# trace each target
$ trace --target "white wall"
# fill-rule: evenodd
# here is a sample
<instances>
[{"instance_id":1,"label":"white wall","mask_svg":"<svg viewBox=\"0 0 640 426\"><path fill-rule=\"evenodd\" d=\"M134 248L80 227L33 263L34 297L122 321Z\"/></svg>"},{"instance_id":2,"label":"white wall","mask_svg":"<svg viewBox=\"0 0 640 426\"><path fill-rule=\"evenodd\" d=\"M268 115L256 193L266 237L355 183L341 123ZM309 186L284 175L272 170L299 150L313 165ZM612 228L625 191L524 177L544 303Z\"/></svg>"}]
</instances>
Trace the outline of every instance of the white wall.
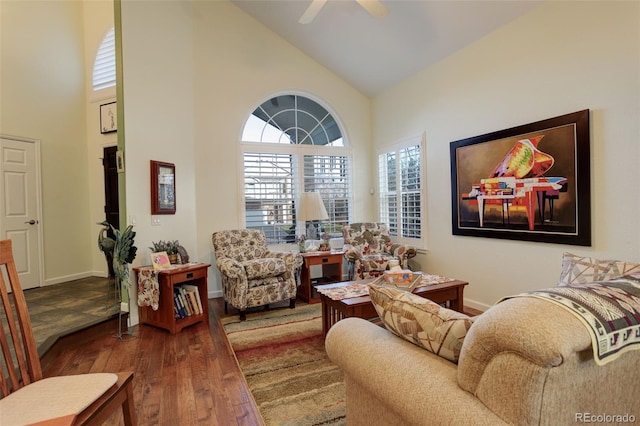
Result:
<instances>
[{"instance_id":1,"label":"white wall","mask_svg":"<svg viewBox=\"0 0 640 426\"><path fill-rule=\"evenodd\" d=\"M556 285L560 271L562 252L567 251L584 255L640 261L640 222L637 217L640 206L636 187L640 179L640 143L640 3L636 2L548 2L504 27L373 99L374 138L376 147L425 130L427 142L428 227L429 252L416 258L417 264L424 270L469 281L465 294L465 302L485 309L503 296ZM582 110L591 109L592 247L585 247L457 236L451 234L451 196L449 152L450 142Z\"/></svg>"},{"instance_id":2,"label":"white wall","mask_svg":"<svg viewBox=\"0 0 640 426\"><path fill-rule=\"evenodd\" d=\"M92 241L96 241L98 232L102 227L96 224L105 220L104 207L105 203L104 184L104 175L102 160L105 147L117 145L117 133L100 134L100 105L116 101L116 94L115 87L104 89L97 92L93 92L93 69L96 54L106 34L114 25L114 6L112 0L83 0L84 43L85 61L84 68L85 72L86 108L86 123L87 165L89 169L88 183L89 187L89 214L90 234ZM91 251L92 275L107 277L107 264L103 254L94 243Z\"/></svg>"},{"instance_id":3,"label":"white wall","mask_svg":"<svg viewBox=\"0 0 640 426\"><path fill-rule=\"evenodd\" d=\"M92 270L91 253L95 245L92 233L97 228L90 226L86 131L83 35L83 3L78 1L0 1L0 65L0 133L41 140L42 168L42 194L43 216L40 220L44 235L45 283L50 284L90 275Z\"/></svg>"},{"instance_id":4,"label":"white wall","mask_svg":"<svg viewBox=\"0 0 640 426\"><path fill-rule=\"evenodd\" d=\"M342 120L352 150L366 154L358 155L353 166L356 198L356 217L372 215L368 190L371 159L368 149L370 142L370 100L227 1L201 2L150 2L122 1L124 88L128 215L137 217L137 244L140 250L135 264L148 264L148 244L159 239L179 239L194 260L213 263L211 235L214 231L243 226L239 196L241 165L238 142L244 122L256 106L273 95L290 90L302 91L329 104ZM149 159L176 162L177 196L177 215L161 217L162 225L155 227L150 226ZM209 296L221 296L218 270L213 266L209 271Z\"/></svg>"},{"instance_id":5,"label":"white wall","mask_svg":"<svg viewBox=\"0 0 640 426\"><path fill-rule=\"evenodd\" d=\"M146 265L150 263L148 247L156 240L179 240L192 255L195 261L198 257L195 251L196 231L194 167L194 82L190 3L184 2L142 2L132 1L122 3L123 53L123 73L125 120L125 140L126 196L128 223L135 221L136 241L138 252L134 265ZM150 209L150 160L174 163L176 168L176 200L177 214L158 216L161 225L152 227ZM137 309L133 309L131 320L133 324L137 323ZM135 296L131 305L135 306Z\"/></svg>"}]
</instances>

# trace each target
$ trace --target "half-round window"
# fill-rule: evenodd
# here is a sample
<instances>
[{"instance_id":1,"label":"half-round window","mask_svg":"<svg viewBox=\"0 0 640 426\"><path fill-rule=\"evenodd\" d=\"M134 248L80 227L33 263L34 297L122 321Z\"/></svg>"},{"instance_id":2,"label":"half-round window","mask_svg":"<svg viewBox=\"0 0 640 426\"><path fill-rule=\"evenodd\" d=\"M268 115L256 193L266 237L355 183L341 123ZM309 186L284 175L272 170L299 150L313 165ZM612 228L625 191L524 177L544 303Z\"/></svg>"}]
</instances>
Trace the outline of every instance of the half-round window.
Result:
<instances>
[{"instance_id":1,"label":"half-round window","mask_svg":"<svg viewBox=\"0 0 640 426\"><path fill-rule=\"evenodd\" d=\"M253 142L323 146L344 147L342 133L335 119L328 110L311 99L297 95L282 95L270 99L255 109L245 124L242 136L242 142Z\"/></svg>"},{"instance_id":2,"label":"half-round window","mask_svg":"<svg viewBox=\"0 0 640 426\"><path fill-rule=\"evenodd\" d=\"M341 235L342 226L349 221L352 202L351 189L351 151L346 147L339 122L330 109L307 97L294 94L284 94L271 98L256 108L247 119L244 126L240 146L243 157L245 228L263 230L270 244L293 243L297 236L304 235L310 239L320 239L323 233ZM299 212L302 194L308 192L319 192L328 216L319 221L302 217Z\"/></svg>"},{"instance_id":3,"label":"half-round window","mask_svg":"<svg viewBox=\"0 0 640 426\"><path fill-rule=\"evenodd\" d=\"M110 87L116 86L116 71L115 48L115 35L114 28L111 28L104 38L99 48L94 62L93 73L93 90L96 91Z\"/></svg>"}]
</instances>

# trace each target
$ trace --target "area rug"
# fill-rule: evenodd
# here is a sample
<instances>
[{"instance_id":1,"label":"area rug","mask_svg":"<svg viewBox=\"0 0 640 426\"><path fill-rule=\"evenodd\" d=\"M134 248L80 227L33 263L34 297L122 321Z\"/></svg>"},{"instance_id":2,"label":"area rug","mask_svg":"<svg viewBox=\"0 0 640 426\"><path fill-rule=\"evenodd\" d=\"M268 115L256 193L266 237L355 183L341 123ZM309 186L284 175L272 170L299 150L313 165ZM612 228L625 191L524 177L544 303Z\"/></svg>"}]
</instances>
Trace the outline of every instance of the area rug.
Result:
<instances>
[{"instance_id":1,"label":"area rug","mask_svg":"<svg viewBox=\"0 0 640 426\"><path fill-rule=\"evenodd\" d=\"M321 304L298 306L294 309L282 308L247 314L247 319L241 322L237 315L222 318L221 321L238 362L265 422L268 426L283 425L345 425L345 390L342 372L328 358L324 349L324 337L322 333Z\"/></svg>"}]
</instances>

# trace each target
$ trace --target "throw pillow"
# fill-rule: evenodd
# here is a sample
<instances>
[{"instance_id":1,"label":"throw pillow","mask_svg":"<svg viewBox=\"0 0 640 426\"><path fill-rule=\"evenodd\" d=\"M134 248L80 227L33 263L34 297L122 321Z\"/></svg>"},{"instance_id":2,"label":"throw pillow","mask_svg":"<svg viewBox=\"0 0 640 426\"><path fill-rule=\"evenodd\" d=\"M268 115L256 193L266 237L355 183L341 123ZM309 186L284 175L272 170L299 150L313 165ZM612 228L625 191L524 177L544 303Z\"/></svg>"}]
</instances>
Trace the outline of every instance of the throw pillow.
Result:
<instances>
[{"instance_id":1,"label":"throw pillow","mask_svg":"<svg viewBox=\"0 0 640 426\"><path fill-rule=\"evenodd\" d=\"M430 300L391 286L372 284L369 290L369 295L378 314L386 328L398 336L450 361L457 363L465 336L474 321L466 315L443 307Z\"/></svg>"},{"instance_id":2,"label":"throw pillow","mask_svg":"<svg viewBox=\"0 0 640 426\"><path fill-rule=\"evenodd\" d=\"M595 258L579 256L565 252L562 261L562 269L558 286L574 286L597 281L607 281L622 275L634 272L640 271L640 264L616 260L603 260Z\"/></svg>"}]
</instances>

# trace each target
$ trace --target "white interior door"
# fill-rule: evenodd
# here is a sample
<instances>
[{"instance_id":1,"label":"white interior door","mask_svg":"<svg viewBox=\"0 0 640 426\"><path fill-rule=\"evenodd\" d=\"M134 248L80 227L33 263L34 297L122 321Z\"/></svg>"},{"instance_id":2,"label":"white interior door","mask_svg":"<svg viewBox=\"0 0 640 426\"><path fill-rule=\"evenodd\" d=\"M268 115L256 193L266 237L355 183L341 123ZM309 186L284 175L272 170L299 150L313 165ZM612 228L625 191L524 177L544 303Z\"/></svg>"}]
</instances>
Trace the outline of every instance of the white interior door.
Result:
<instances>
[{"instance_id":1,"label":"white interior door","mask_svg":"<svg viewBox=\"0 0 640 426\"><path fill-rule=\"evenodd\" d=\"M43 278L43 264L41 229L40 173L39 164L39 142L35 140L7 137L1 137L0 145L0 239L11 239L13 248L14 256L21 284L24 289L42 286Z\"/></svg>"}]
</instances>

